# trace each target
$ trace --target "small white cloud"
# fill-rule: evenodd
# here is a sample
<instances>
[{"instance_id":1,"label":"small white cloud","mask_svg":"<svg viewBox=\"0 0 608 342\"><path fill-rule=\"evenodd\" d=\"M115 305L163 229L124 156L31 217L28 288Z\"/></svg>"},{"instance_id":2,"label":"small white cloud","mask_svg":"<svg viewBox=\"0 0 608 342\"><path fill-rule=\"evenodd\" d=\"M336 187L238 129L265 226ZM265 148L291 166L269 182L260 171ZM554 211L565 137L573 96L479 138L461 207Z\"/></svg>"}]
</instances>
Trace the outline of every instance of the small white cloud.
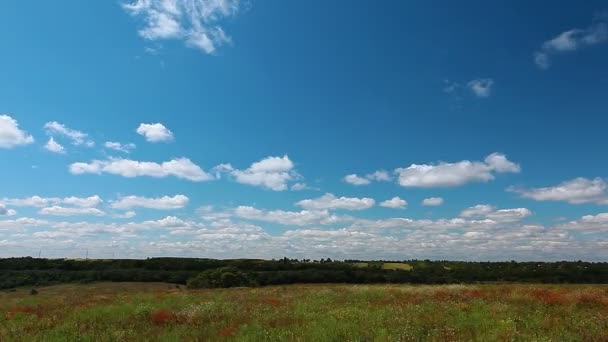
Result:
<instances>
[{"instance_id":1,"label":"small white cloud","mask_svg":"<svg viewBox=\"0 0 608 342\"><path fill-rule=\"evenodd\" d=\"M64 198L54 197L46 198L38 196L30 196L32 197L17 199L19 198L4 198L1 202L7 203L14 206L27 207L45 207L51 205L66 204L66 205L82 207L94 207L100 205L103 201L98 195L94 195L89 197L83 198L73 196Z\"/></svg>"},{"instance_id":2,"label":"small white cloud","mask_svg":"<svg viewBox=\"0 0 608 342\"><path fill-rule=\"evenodd\" d=\"M188 158L179 158L161 163L149 162L144 162L119 158L112 158L107 160L94 160L89 163L83 162L77 162L70 165L69 168L70 173L77 175L86 174L96 174L107 173L131 178L141 176L147 176L161 178L172 176L193 181L208 181L215 178L206 172Z\"/></svg>"},{"instance_id":3,"label":"small white cloud","mask_svg":"<svg viewBox=\"0 0 608 342\"><path fill-rule=\"evenodd\" d=\"M143 123L139 125L136 131L139 134L145 137L148 142L156 143L157 142L168 142L174 139L173 133L161 123L157 123L147 124Z\"/></svg>"},{"instance_id":4,"label":"small white cloud","mask_svg":"<svg viewBox=\"0 0 608 342\"><path fill-rule=\"evenodd\" d=\"M531 216L532 212L526 208L501 209L497 210L494 206L486 204L481 204L465 209L460 213L460 217L478 219L488 219L497 222L513 222L521 220Z\"/></svg>"},{"instance_id":5,"label":"small white cloud","mask_svg":"<svg viewBox=\"0 0 608 342\"><path fill-rule=\"evenodd\" d=\"M430 197L432 198L427 198L422 201L422 205L427 206L439 206L443 204L444 203L444 199L440 197Z\"/></svg>"},{"instance_id":6,"label":"small white cloud","mask_svg":"<svg viewBox=\"0 0 608 342\"><path fill-rule=\"evenodd\" d=\"M55 141L53 137L50 137L47 143L44 147L47 150L51 152L56 153L62 154L65 153L65 150L63 146Z\"/></svg>"},{"instance_id":7,"label":"small white cloud","mask_svg":"<svg viewBox=\"0 0 608 342\"><path fill-rule=\"evenodd\" d=\"M96 208L79 208L56 206L49 207L43 208L38 213L42 215L61 216L86 216L90 215L95 216L104 216L106 213Z\"/></svg>"},{"instance_id":8,"label":"small white cloud","mask_svg":"<svg viewBox=\"0 0 608 342\"><path fill-rule=\"evenodd\" d=\"M550 60L553 55L575 51L585 47L588 47L604 43L608 41L608 24L605 17L597 17L592 24L592 25L585 29L578 29L578 28L567 30L548 40L543 43L538 51L534 52L533 59L536 65L543 70L548 69L551 65Z\"/></svg>"},{"instance_id":9,"label":"small white cloud","mask_svg":"<svg viewBox=\"0 0 608 342\"><path fill-rule=\"evenodd\" d=\"M5 204L1 203L0 204L0 216L14 216L18 213L15 210L6 208Z\"/></svg>"},{"instance_id":10,"label":"small white cloud","mask_svg":"<svg viewBox=\"0 0 608 342\"><path fill-rule=\"evenodd\" d=\"M95 207L101 204L103 201L98 195L94 195L86 198L82 198L71 196L73 197L67 197L62 200L61 199L61 203L74 206L81 207Z\"/></svg>"},{"instance_id":11,"label":"small white cloud","mask_svg":"<svg viewBox=\"0 0 608 342\"><path fill-rule=\"evenodd\" d=\"M115 218L124 219L127 219L132 218L136 216L136 212L134 211L128 211L122 214L118 214L112 216Z\"/></svg>"},{"instance_id":12,"label":"small white cloud","mask_svg":"<svg viewBox=\"0 0 608 342\"><path fill-rule=\"evenodd\" d=\"M367 178L360 177L355 174L352 174L345 176L344 179L345 182L354 185L366 185L370 184L370 180L366 179Z\"/></svg>"},{"instance_id":13,"label":"small white cloud","mask_svg":"<svg viewBox=\"0 0 608 342\"><path fill-rule=\"evenodd\" d=\"M132 15L143 18L145 24L143 28L139 30L139 35L143 38L149 40L183 40L187 46L199 49L208 54L214 53L218 47L231 42L230 38L217 23L222 19L236 15L240 7L240 0L137 0L132 3L124 4L123 8Z\"/></svg>"},{"instance_id":14,"label":"small white cloud","mask_svg":"<svg viewBox=\"0 0 608 342\"><path fill-rule=\"evenodd\" d=\"M138 207L163 210L178 209L182 208L188 204L189 198L184 195L176 195L172 197L166 196L155 198L151 198L136 196L125 196L111 203L111 207L115 209L129 209Z\"/></svg>"},{"instance_id":15,"label":"small white cloud","mask_svg":"<svg viewBox=\"0 0 608 342\"><path fill-rule=\"evenodd\" d=\"M442 162L435 165L421 164L423 165L413 164L406 168L398 168L394 171L398 176L398 182L401 186L408 187L451 187L460 186L470 182L485 182L495 179L494 173L516 173L520 172L520 166L508 160L504 154L494 153L486 157L483 162L466 160L454 163L448 163Z\"/></svg>"},{"instance_id":16,"label":"small white cloud","mask_svg":"<svg viewBox=\"0 0 608 342\"><path fill-rule=\"evenodd\" d=\"M244 170L235 169L229 164L221 164L212 169L217 173L216 177L219 177L221 173L227 173L233 177L239 183L263 187L275 191L283 191L288 189L288 182L301 178L294 167L294 165L287 155L280 157L268 157L254 163L248 168Z\"/></svg>"},{"instance_id":17,"label":"small white cloud","mask_svg":"<svg viewBox=\"0 0 608 342\"><path fill-rule=\"evenodd\" d=\"M406 207L408 203L404 200L396 196L389 200L386 200L380 203L380 206L390 208L404 208Z\"/></svg>"},{"instance_id":18,"label":"small white cloud","mask_svg":"<svg viewBox=\"0 0 608 342\"><path fill-rule=\"evenodd\" d=\"M132 143L123 144L119 142L115 142L107 141L103 144L106 148L121 152L128 153L132 152L130 151L136 148L136 145Z\"/></svg>"},{"instance_id":19,"label":"small white cloud","mask_svg":"<svg viewBox=\"0 0 608 342\"><path fill-rule=\"evenodd\" d=\"M474 79L467 83L467 85L474 95L478 97L483 98L490 96L494 83L493 79L487 78L481 79Z\"/></svg>"},{"instance_id":20,"label":"small white cloud","mask_svg":"<svg viewBox=\"0 0 608 342\"><path fill-rule=\"evenodd\" d=\"M71 129L62 124L55 121L47 122L44 127L49 135L57 135L64 136L70 139L73 145L84 145L88 147L94 146L94 142L91 140L87 140L88 135L87 134L77 130Z\"/></svg>"},{"instance_id":21,"label":"small white cloud","mask_svg":"<svg viewBox=\"0 0 608 342\"><path fill-rule=\"evenodd\" d=\"M528 189L520 189L512 187L508 188L507 191L518 193L523 197L533 199L537 201L562 201L574 204L594 203L597 204L608 204L608 185L602 178L588 179L581 177L566 181L554 186Z\"/></svg>"},{"instance_id":22,"label":"small white cloud","mask_svg":"<svg viewBox=\"0 0 608 342\"><path fill-rule=\"evenodd\" d=\"M361 198L337 197L329 192L324 195L315 199L307 199L297 202L296 204L301 207L308 210L334 210L338 209L353 210L360 210L367 209L374 206L376 200L369 198Z\"/></svg>"},{"instance_id":23,"label":"small white cloud","mask_svg":"<svg viewBox=\"0 0 608 342\"><path fill-rule=\"evenodd\" d=\"M299 191L311 189L307 184L303 183L296 183L292 185L290 189L293 191Z\"/></svg>"},{"instance_id":24,"label":"small white cloud","mask_svg":"<svg viewBox=\"0 0 608 342\"><path fill-rule=\"evenodd\" d=\"M241 218L260 221L271 222L286 225L306 226L311 225L325 225L334 224L342 221L343 219L335 215L331 214L326 210L304 210L297 212L278 210L272 210L270 211L262 210L249 206L239 206L234 211L234 215Z\"/></svg>"},{"instance_id":25,"label":"small white cloud","mask_svg":"<svg viewBox=\"0 0 608 342\"><path fill-rule=\"evenodd\" d=\"M26 132L20 129L17 121L11 117L7 115L0 115L0 148L12 148L16 146L25 145L30 144L34 142L34 138Z\"/></svg>"}]
</instances>

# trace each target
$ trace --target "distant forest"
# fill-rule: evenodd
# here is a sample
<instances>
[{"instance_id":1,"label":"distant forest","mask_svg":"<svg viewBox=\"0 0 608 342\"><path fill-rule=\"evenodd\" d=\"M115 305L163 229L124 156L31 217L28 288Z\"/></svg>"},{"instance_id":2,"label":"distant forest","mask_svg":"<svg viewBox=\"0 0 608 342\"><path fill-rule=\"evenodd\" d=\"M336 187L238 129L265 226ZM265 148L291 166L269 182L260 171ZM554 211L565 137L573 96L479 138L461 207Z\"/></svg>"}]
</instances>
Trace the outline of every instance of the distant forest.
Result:
<instances>
[{"instance_id":1,"label":"distant forest","mask_svg":"<svg viewBox=\"0 0 608 342\"><path fill-rule=\"evenodd\" d=\"M0 290L26 286L42 286L62 283L110 281L115 282L163 282L188 285L193 288L210 287L257 286L302 283L351 283L355 284L382 283L435 284L506 282L533 283L608 283L608 263L582 262L475 262L416 260L394 261L366 261L356 260L334 261L330 259L312 260L281 259L277 260L236 259L228 260L186 258L151 258L142 260L130 259L48 259L26 257L0 259Z\"/></svg>"}]
</instances>

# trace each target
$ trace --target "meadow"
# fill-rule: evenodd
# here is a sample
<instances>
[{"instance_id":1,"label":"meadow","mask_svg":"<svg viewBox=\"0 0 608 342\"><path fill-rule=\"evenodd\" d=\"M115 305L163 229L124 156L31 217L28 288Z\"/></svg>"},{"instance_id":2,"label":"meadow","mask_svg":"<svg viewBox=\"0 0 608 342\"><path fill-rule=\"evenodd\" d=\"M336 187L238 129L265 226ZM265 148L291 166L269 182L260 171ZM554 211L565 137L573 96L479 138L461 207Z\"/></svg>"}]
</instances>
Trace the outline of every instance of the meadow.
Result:
<instances>
[{"instance_id":1,"label":"meadow","mask_svg":"<svg viewBox=\"0 0 608 342\"><path fill-rule=\"evenodd\" d=\"M608 341L608 287L603 285L537 285L523 284L469 285L347 285L331 284L274 286L269 287L190 290L178 285L163 283L95 283L60 285L38 288L38 294L30 294L31 288L0 292L0 341L206 341L225 340L248 341Z\"/></svg>"}]
</instances>

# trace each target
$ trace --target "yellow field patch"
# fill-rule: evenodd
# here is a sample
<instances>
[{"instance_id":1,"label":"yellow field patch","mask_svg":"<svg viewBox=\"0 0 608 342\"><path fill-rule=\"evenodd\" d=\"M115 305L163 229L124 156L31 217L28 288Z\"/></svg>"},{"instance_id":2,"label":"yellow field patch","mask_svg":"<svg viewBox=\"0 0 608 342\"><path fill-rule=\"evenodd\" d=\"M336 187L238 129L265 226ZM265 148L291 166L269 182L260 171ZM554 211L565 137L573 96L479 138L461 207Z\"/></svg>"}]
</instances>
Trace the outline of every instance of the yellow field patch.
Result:
<instances>
[{"instance_id":1,"label":"yellow field patch","mask_svg":"<svg viewBox=\"0 0 608 342\"><path fill-rule=\"evenodd\" d=\"M382 267L383 269L396 270L404 270L409 271L413 269L413 266L410 265L406 263L384 263Z\"/></svg>"}]
</instances>

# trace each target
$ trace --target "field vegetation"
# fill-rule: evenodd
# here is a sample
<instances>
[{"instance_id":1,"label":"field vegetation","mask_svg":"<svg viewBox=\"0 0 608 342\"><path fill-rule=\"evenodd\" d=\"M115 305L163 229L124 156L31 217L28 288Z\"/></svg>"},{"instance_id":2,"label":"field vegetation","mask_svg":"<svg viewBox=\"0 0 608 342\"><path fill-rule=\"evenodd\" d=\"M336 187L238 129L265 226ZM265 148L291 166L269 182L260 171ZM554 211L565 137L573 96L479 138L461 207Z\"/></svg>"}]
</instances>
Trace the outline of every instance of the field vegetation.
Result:
<instances>
[{"instance_id":1,"label":"field vegetation","mask_svg":"<svg viewBox=\"0 0 608 342\"><path fill-rule=\"evenodd\" d=\"M0 341L208 341L213 340L264 341L516 341L608 341L608 287L600 285L537 285L515 284L489 285L354 285L335 284L275 286L251 288L210 289L190 290L176 284L156 283L95 283L91 284L71 284L37 288L38 294L31 294L30 287L0 292Z\"/></svg>"}]
</instances>

